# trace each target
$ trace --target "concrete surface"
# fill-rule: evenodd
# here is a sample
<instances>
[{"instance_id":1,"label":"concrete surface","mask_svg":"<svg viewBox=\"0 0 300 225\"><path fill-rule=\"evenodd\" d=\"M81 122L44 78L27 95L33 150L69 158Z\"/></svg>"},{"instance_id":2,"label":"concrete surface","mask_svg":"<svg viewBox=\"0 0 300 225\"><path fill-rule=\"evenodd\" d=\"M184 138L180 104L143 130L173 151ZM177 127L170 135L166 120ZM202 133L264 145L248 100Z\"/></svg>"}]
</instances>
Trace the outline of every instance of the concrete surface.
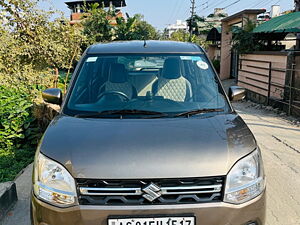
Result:
<instances>
[{"instance_id":1,"label":"concrete surface","mask_svg":"<svg viewBox=\"0 0 300 225\"><path fill-rule=\"evenodd\" d=\"M29 202L30 197L31 185L32 169L32 165L30 165L26 168L25 168L23 172L15 181L17 189L18 197L18 201L14 207L7 215L4 221L3 220L3 225L30 225L30 216L29 212L30 206L30 200Z\"/></svg>"},{"instance_id":2,"label":"concrete surface","mask_svg":"<svg viewBox=\"0 0 300 225\"><path fill-rule=\"evenodd\" d=\"M266 225L300 225L300 128L274 113L274 112L260 109L251 103L235 103L234 106L237 111L244 119L256 137L259 145L262 151L267 178L267 221ZM31 166L16 180L19 197L19 201L15 207L11 212L5 221L4 225L29 225L29 198L31 178Z\"/></svg>"},{"instance_id":3,"label":"concrete surface","mask_svg":"<svg viewBox=\"0 0 300 225\"><path fill-rule=\"evenodd\" d=\"M12 182L7 182L3 183L0 183L0 196L2 194L11 186Z\"/></svg>"},{"instance_id":4,"label":"concrete surface","mask_svg":"<svg viewBox=\"0 0 300 225\"><path fill-rule=\"evenodd\" d=\"M281 117L273 112L262 109L258 109L258 107L251 103L247 102L245 103L235 103L234 107L247 124L254 134L262 151L265 166L265 170L267 177L267 221L266 225L300 225L300 130L299 126L294 125L283 117Z\"/></svg>"},{"instance_id":5,"label":"concrete surface","mask_svg":"<svg viewBox=\"0 0 300 225\"><path fill-rule=\"evenodd\" d=\"M7 212L12 208L17 201L17 195L16 186L14 182L3 182L5 183L0 183L0 221L2 221Z\"/></svg>"}]
</instances>

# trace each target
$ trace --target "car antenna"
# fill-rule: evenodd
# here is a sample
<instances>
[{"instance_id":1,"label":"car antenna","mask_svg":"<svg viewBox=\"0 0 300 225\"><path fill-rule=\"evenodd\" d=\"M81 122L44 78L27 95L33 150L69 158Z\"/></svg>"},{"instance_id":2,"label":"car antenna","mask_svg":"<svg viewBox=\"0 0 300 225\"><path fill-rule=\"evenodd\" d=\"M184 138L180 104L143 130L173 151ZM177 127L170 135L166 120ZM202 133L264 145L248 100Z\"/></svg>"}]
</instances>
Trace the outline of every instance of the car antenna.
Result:
<instances>
[{"instance_id":1,"label":"car antenna","mask_svg":"<svg viewBox=\"0 0 300 225\"><path fill-rule=\"evenodd\" d=\"M144 48L147 48L147 43L145 38L144 41Z\"/></svg>"}]
</instances>

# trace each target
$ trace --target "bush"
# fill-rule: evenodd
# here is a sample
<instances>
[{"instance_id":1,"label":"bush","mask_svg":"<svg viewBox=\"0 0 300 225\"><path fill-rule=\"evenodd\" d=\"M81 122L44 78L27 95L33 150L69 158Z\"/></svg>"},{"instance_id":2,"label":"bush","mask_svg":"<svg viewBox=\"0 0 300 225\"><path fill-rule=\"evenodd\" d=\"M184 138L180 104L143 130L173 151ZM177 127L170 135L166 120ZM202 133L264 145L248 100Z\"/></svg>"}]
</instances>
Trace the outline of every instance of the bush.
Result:
<instances>
[{"instance_id":1,"label":"bush","mask_svg":"<svg viewBox=\"0 0 300 225\"><path fill-rule=\"evenodd\" d=\"M239 27L234 27L235 31L233 35L232 44L232 48L240 54L245 54L252 53L252 52L260 50L263 44L256 36L255 33L251 32L256 28L256 23L248 19L247 19L245 24L243 28Z\"/></svg>"},{"instance_id":2,"label":"bush","mask_svg":"<svg viewBox=\"0 0 300 225\"><path fill-rule=\"evenodd\" d=\"M32 100L29 94L25 90L0 86L0 162L0 182L11 180L18 174L20 170L26 166L32 161L36 146L41 134L40 130L37 125L37 123L32 114Z\"/></svg>"},{"instance_id":3,"label":"bush","mask_svg":"<svg viewBox=\"0 0 300 225\"><path fill-rule=\"evenodd\" d=\"M0 0L0 182L14 179L18 172L32 161L36 146L40 136L42 129L39 128L37 121L33 115L33 102L40 98L40 90L53 85L54 76L53 71L60 69L71 70L74 63L81 56L81 44L86 40L81 31L78 27L70 25L67 19L60 17L53 20L53 15L59 15L60 13L52 10L48 11L39 9L39 0Z\"/></svg>"}]
</instances>

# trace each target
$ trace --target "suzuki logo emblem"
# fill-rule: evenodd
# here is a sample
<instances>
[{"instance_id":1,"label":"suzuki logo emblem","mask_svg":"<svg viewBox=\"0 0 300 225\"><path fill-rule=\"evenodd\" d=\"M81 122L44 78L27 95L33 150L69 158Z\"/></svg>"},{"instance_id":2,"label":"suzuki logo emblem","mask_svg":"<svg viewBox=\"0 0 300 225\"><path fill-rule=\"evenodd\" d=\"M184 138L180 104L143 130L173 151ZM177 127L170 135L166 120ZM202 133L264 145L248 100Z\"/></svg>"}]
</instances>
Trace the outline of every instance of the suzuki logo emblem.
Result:
<instances>
[{"instance_id":1,"label":"suzuki logo emblem","mask_svg":"<svg viewBox=\"0 0 300 225\"><path fill-rule=\"evenodd\" d=\"M150 184L143 189L142 189L145 194L142 196L145 198L151 202L152 202L156 199L160 197L162 195L160 187L153 183Z\"/></svg>"}]
</instances>

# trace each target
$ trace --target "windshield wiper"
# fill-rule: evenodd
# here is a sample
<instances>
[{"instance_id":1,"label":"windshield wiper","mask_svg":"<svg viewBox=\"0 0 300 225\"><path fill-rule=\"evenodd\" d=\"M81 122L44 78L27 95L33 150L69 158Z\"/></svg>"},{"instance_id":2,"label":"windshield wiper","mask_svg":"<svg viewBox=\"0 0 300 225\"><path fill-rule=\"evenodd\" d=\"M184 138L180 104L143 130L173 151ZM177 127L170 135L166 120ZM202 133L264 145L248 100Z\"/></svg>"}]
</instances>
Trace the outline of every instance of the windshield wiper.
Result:
<instances>
[{"instance_id":1,"label":"windshield wiper","mask_svg":"<svg viewBox=\"0 0 300 225\"><path fill-rule=\"evenodd\" d=\"M214 112L222 112L225 110L221 109L196 109L198 110L194 110L181 113L175 115L174 117L185 117L183 116L189 117L195 115L207 113Z\"/></svg>"},{"instance_id":2,"label":"windshield wiper","mask_svg":"<svg viewBox=\"0 0 300 225\"><path fill-rule=\"evenodd\" d=\"M82 114L79 114L75 115L75 117L80 118L97 118L105 116L114 115L121 115L119 116L128 115L148 115L159 116L164 117L169 115L166 114L161 112L142 110L135 110L137 109L130 110L127 109L123 110L109 110L105 111Z\"/></svg>"}]
</instances>

